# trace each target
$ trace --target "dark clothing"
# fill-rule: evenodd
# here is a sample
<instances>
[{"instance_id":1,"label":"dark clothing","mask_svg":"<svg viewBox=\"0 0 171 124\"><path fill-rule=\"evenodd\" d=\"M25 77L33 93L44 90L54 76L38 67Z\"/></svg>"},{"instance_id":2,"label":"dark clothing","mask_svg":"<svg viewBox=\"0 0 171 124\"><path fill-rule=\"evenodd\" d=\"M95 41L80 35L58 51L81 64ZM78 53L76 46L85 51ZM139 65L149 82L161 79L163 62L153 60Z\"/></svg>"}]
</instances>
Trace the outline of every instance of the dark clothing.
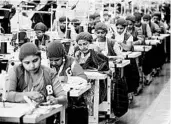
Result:
<instances>
[{"instance_id":1,"label":"dark clothing","mask_svg":"<svg viewBox=\"0 0 171 124\"><path fill-rule=\"evenodd\" d=\"M90 52L90 56L84 64L82 64L83 69L91 69L95 68L99 70L97 71L108 71L109 70L109 66L108 59L107 57L100 53L95 52L95 51L91 49L89 50Z\"/></svg>"},{"instance_id":2,"label":"dark clothing","mask_svg":"<svg viewBox=\"0 0 171 124\"><path fill-rule=\"evenodd\" d=\"M38 39L35 39L35 43L38 48L40 48L40 45L46 46L50 41L50 37L48 35L44 34L42 40Z\"/></svg>"},{"instance_id":3,"label":"dark clothing","mask_svg":"<svg viewBox=\"0 0 171 124\"><path fill-rule=\"evenodd\" d=\"M111 40L107 39L108 53L107 55L110 56L116 56L116 54L113 48L114 48L115 43L116 41L112 39Z\"/></svg>"},{"instance_id":4,"label":"dark clothing","mask_svg":"<svg viewBox=\"0 0 171 124\"><path fill-rule=\"evenodd\" d=\"M112 88L111 95L112 97L111 102L112 100L111 105L113 113L114 111L115 116L120 117L125 114L128 110L128 104L129 106L128 99L128 89L127 85L126 80L123 76L123 78L121 78L121 74L119 68L116 68L115 72L113 76L114 77L111 83L112 83Z\"/></svg>"},{"instance_id":5,"label":"dark clothing","mask_svg":"<svg viewBox=\"0 0 171 124\"><path fill-rule=\"evenodd\" d=\"M139 80L140 80L138 68L137 64L135 60L136 59L130 59L130 64L125 67L124 70L124 76L125 76L128 87L128 93L136 91L137 87L138 89L139 84Z\"/></svg>"},{"instance_id":6,"label":"dark clothing","mask_svg":"<svg viewBox=\"0 0 171 124\"><path fill-rule=\"evenodd\" d=\"M19 46L23 45L25 43L30 41L28 37L27 39L27 35L26 32L19 32L18 35L19 42ZM16 45L17 35L18 34L14 34L11 41L11 44L15 46Z\"/></svg>"},{"instance_id":7,"label":"dark clothing","mask_svg":"<svg viewBox=\"0 0 171 124\"><path fill-rule=\"evenodd\" d=\"M94 51L95 50L90 49L89 52L90 52L90 56L86 61L85 63L81 64L80 64L83 68L84 69L97 69L97 70L102 72L104 71L108 71L109 69L109 65L108 58L102 54ZM100 81L99 85L100 83L99 98L100 98L99 101L100 103L105 99L106 95L106 91L107 89L106 84L106 80L100 80ZM92 81L91 83L93 83Z\"/></svg>"},{"instance_id":8,"label":"dark clothing","mask_svg":"<svg viewBox=\"0 0 171 124\"><path fill-rule=\"evenodd\" d=\"M51 14L49 13L35 13L31 19L33 21L32 28L39 22L45 23L44 24L47 26L48 30L51 26L51 21L50 23L51 18ZM49 0L45 6L41 9L39 10L42 11L48 11L49 9L50 7L51 9L51 3L54 9L55 7L56 9L57 5L53 3L54 2ZM52 20L54 20L55 14L56 13L53 13Z\"/></svg>"},{"instance_id":9,"label":"dark clothing","mask_svg":"<svg viewBox=\"0 0 171 124\"><path fill-rule=\"evenodd\" d=\"M6 10L0 10L0 16L4 16L4 18L2 19L0 19L1 27L4 29L1 29L2 32L6 34L7 33L11 33L10 23L10 19L11 19L15 12L15 9L13 9L11 4L9 4L4 6L1 8L10 9L11 9L11 12Z\"/></svg>"}]
</instances>

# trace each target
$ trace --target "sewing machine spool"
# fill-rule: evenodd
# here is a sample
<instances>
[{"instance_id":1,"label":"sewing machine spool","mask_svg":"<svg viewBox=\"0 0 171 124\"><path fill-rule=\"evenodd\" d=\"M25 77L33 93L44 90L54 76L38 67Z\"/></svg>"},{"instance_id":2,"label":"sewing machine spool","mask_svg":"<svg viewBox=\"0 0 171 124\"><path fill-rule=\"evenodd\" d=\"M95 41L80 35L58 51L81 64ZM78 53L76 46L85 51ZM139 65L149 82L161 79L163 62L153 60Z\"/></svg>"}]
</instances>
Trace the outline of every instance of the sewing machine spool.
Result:
<instances>
[{"instance_id":1,"label":"sewing machine spool","mask_svg":"<svg viewBox=\"0 0 171 124\"><path fill-rule=\"evenodd\" d=\"M66 33L66 37L67 39L71 39L71 30L69 28Z\"/></svg>"},{"instance_id":2,"label":"sewing machine spool","mask_svg":"<svg viewBox=\"0 0 171 124\"><path fill-rule=\"evenodd\" d=\"M1 54L7 54L7 42L1 42Z\"/></svg>"},{"instance_id":3,"label":"sewing machine spool","mask_svg":"<svg viewBox=\"0 0 171 124\"><path fill-rule=\"evenodd\" d=\"M84 30L83 26L79 26L79 33L83 32Z\"/></svg>"}]
</instances>

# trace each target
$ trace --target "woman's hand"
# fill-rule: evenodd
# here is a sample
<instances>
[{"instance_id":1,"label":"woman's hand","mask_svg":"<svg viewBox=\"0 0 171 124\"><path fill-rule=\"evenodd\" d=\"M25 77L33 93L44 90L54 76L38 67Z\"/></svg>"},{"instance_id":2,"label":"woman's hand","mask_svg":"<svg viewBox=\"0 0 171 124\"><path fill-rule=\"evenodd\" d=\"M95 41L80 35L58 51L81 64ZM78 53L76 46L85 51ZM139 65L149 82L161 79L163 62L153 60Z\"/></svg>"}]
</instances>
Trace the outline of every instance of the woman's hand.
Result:
<instances>
[{"instance_id":1,"label":"woman's hand","mask_svg":"<svg viewBox=\"0 0 171 124\"><path fill-rule=\"evenodd\" d=\"M26 95L31 99L39 103L43 101L44 101L44 96L40 93L36 91L32 91L34 92L27 92Z\"/></svg>"},{"instance_id":2,"label":"woman's hand","mask_svg":"<svg viewBox=\"0 0 171 124\"><path fill-rule=\"evenodd\" d=\"M66 76L60 76L58 77L60 82L63 83L67 83L68 79L68 77Z\"/></svg>"},{"instance_id":3,"label":"woman's hand","mask_svg":"<svg viewBox=\"0 0 171 124\"><path fill-rule=\"evenodd\" d=\"M50 95L46 97L47 103L48 101L51 105L58 104L58 99L51 95Z\"/></svg>"}]
</instances>

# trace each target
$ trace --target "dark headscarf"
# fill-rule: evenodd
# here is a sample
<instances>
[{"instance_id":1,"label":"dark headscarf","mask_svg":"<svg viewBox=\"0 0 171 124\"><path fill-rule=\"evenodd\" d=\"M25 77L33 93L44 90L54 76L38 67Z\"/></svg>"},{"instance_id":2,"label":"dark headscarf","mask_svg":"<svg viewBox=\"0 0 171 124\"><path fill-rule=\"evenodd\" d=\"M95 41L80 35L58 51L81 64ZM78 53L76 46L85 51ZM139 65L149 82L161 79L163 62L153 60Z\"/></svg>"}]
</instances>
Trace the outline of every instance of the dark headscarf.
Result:
<instances>
[{"instance_id":1,"label":"dark headscarf","mask_svg":"<svg viewBox=\"0 0 171 124\"><path fill-rule=\"evenodd\" d=\"M151 20L151 16L149 14L145 14L143 17L143 19Z\"/></svg>"},{"instance_id":2,"label":"dark headscarf","mask_svg":"<svg viewBox=\"0 0 171 124\"><path fill-rule=\"evenodd\" d=\"M159 18L160 21L161 17L161 13L159 12L154 12L153 17L156 16L160 17Z\"/></svg>"},{"instance_id":3,"label":"dark headscarf","mask_svg":"<svg viewBox=\"0 0 171 124\"><path fill-rule=\"evenodd\" d=\"M77 43L79 40L85 40L89 42L90 43L92 43L93 38L91 34L87 32L81 32L81 33L77 35L76 40Z\"/></svg>"},{"instance_id":4,"label":"dark headscarf","mask_svg":"<svg viewBox=\"0 0 171 124\"><path fill-rule=\"evenodd\" d=\"M134 15L130 15L126 17L126 20L131 20L129 21L135 22L135 16Z\"/></svg>"},{"instance_id":5,"label":"dark headscarf","mask_svg":"<svg viewBox=\"0 0 171 124\"><path fill-rule=\"evenodd\" d=\"M142 16L141 13L137 12L135 14L134 12L135 20L136 21L140 21Z\"/></svg>"},{"instance_id":6,"label":"dark headscarf","mask_svg":"<svg viewBox=\"0 0 171 124\"><path fill-rule=\"evenodd\" d=\"M95 27L95 31L99 30L103 30L107 33L108 32L108 28L107 25L101 22L100 22L96 24Z\"/></svg>"},{"instance_id":7,"label":"dark headscarf","mask_svg":"<svg viewBox=\"0 0 171 124\"><path fill-rule=\"evenodd\" d=\"M47 26L41 22L37 23L34 27L35 32L36 30L40 30L44 32L47 31Z\"/></svg>"},{"instance_id":8,"label":"dark headscarf","mask_svg":"<svg viewBox=\"0 0 171 124\"><path fill-rule=\"evenodd\" d=\"M116 22L116 26L119 25L121 25L125 27L126 25L127 27L127 21L123 18L118 18Z\"/></svg>"},{"instance_id":9,"label":"dark headscarf","mask_svg":"<svg viewBox=\"0 0 171 124\"><path fill-rule=\"evenodd\" d=\"M70 19L68 17L64 16L63 16L59 18L59 22L66 22L67 19L67 22L70 22Z\"/></svg>"},{"instance_id":10,"label":"dark headscarf","mask_svg":"<svg viewBox=\"0 0 171 124\"><path fill-rule=\"evenodd\" d=\"M50 43L49 43L47 47L47 56L48 58L52 58L55 57L53 58L65 57L66 56L66 52L64 46L63 47L62 43L55 41Z\"/></svg>"},{"instance_id":11,"label":"dark headscarf","mask_svg":"<svg viewBox=\"0 0 171 124\"><path fill-rule=\"evenodd\" d=\"M21 61L26 57L31 55L35 55L40 56L41 53L39 51L36 45L30 42L23 44L20 49L19 56L19 60Z\"/></svg>"}]
</instances>

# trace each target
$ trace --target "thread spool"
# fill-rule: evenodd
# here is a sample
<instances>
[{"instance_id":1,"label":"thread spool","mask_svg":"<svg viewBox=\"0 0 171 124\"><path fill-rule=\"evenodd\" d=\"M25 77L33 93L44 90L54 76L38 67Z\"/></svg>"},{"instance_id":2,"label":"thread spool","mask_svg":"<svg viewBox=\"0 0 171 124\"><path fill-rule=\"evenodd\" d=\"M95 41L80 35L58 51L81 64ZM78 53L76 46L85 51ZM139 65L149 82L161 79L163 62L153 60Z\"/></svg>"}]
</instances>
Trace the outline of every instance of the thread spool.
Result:
<instances>
[{"instance_id":1,"label":"thread spool","mask_svg":"<svg viewBox=\"0 0 171 124\"><path fill-rule=\"evenodd\" d=\"M79 26L79 33L83 32L84 30L83 26Z\"/></svg>"},{"instance_id":2,"label":"thread spool","mask_svg":"<svg viewBox=\"0 0 171 124\"><path fill-rule=\"evenodd\" d=\"M67 39L71 39L71 30L69 28L66 33L66 37Z\"/></svg>"},{"instance_id":3,"label":"thread spool","mask_svg":"<svg viewBox=\"0 0 171 124\"><path fill-rule=\"evenodd\" d=\"M1 54L7 54L7 42L1 42Z\"/></svg>"}]
</instances>

